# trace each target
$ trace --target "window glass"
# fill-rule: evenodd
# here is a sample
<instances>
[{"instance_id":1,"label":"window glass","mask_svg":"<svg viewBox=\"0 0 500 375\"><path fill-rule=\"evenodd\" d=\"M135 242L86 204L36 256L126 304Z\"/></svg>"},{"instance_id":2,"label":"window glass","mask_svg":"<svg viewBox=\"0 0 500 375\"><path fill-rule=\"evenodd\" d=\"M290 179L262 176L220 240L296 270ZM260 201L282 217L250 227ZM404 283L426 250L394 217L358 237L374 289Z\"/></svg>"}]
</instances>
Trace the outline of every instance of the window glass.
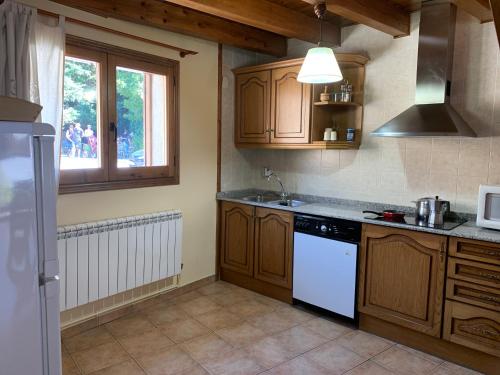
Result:
<instances>
[{"instance_id":1,"label":"window glass","mask_svg":"<svg viewBox=\"0 0 500 375\"><path fill-rule=\"evenodd\" d=\"M116 67L116 100L117 122L117 168L163 166L167 165L166 133L167 135L166 76L122 67Z\"/></svg>"},{"instance_id":2,"label":"window glass","mask_svg":"<svg viewBox=\"0 0 500 375\"><path fill-rule=\"evenodd\" d=\"M89 169L101 167L101 154L100 149L101 145L99 103L99 63L93 61L66 56L64 70L64 94L63 127L61 134L62 139L61 146L61 170L76 169Z\"/></svg>"}]
</instances>

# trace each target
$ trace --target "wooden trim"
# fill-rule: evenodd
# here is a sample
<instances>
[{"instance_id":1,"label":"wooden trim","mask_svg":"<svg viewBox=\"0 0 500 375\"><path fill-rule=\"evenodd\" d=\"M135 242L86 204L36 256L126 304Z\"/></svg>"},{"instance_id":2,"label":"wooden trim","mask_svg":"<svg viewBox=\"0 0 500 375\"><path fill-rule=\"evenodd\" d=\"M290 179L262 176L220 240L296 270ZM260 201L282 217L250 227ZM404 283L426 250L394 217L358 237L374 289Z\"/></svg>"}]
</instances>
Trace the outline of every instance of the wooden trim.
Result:
<instances>
[{"instance_id":1,"label":"wooden trim","mask_svg":"<svg viewBox=\"0 0 500 375\"><path fill-rule=\"evenodd\" d=\"M295 58L297 59L292 59L251 66L236 68L232 70L234 74L251 73L266 70L302 65L304 58ZM352 53L336 53L335 56L338 62L341 67L357 67L366 65L370 59L366 56L358 54Z\"/></svg>"},{"instance_id":2,"label":"wooden trim","mask_svg":"<svg viewBox=\"0 0 500 375\"><path fill-rule=\"evenodd\" d=\"M395 324L389 323L368 315L360 313L359 328L365 331L425 352L444 359L491 375L498 374L499 358L437 338L405 328Z\"/></svg>"},{"instance_id":3,"label":"wooden trim","mask_svg":"<svg viewBox=\"0 0 500 375\"><path fill-rule=\"evenodd\" d=\"M59 190L59 194L68 194L88 192L93 192L111 190L129 189L138 188L173 185L178 185L180 181L179 175L173 177L157 178L152 178L136 180L129 180L91 183L71 184L65 185L60 183Z\"/></svg>"},{"instance_id":4,"label":"wooden trim","mask_svg":"<svg viewBox=\"0 0 500 375\"><path fill-rule=\"evenodd\" d=\"M198 52L177 47L172 45L141 37L131 34L108 28L98 25L83 21L73 18L69 17L65 17L65 22L68 22L91 28L131 39L150 44L173 50L178 51L181 58L184 58L185 56L198 54ZM37 13L46 16L56 18L61 16L58 14L41 9L37 9Z\"/></svg>"},{"instance_id":5,"label":"wooden trim","mask_svg":"<svg viewBox=\"0 0 500 375\"><path fill-rule=\"evenodd\" d=\"M315 43L319 41L321 37L320 32L320 22L316 17L312 17L278 4L265 0L246 0L242 1L226 0L167 0L167 2L172 3L229 20L288 37ZM340 22L336 19L332 22L323 20L323 33L322 42L335 46L340 46Z\"/></svg>"},{"instance_id":6,"label":"wooden trim","mask_svg":"<svg viewBox=\"0 0 500 375\"><path fill-rule=\"evenodd\" d=\"M216 186L217 192L221 192L221 150L222 144L221 140L222 132L222 102L223 64L223 46L220 42L218 45L218 90L217 113L217 181ZM220 232L221 228L221 202L217 200L216 207L216 260L216 276L218 280L220 277L220 263L221 241L221 236Z\"/></svg>"},{"instance_id":7,"label":"wooden trim","mask_svg":"<svg viewBox=\"0 0 500 375\"><path fill-rule=\"evenodd\" d=\"M256 292L282 301L291 304L293 299L291 289L281 287L253 278L253 276L246 275L224 268L220 268L220 279L239 286Z\"/></svg>"},{"instance_id":8,"label":"wooden trim","mask_svg":"<svg viewBox=\"0 0 500 375\"><path fill-rule=\"evenodd\" d=\"M111 1L93 0L55 0L56 3L72 7L104 17L108 17L140 24L187 35L254 51L281 57L287 54L287 41L285 37L266 31L240 24L207 14L158 0L115 0Z\"/></svg>"},{"instance_id":9,"label":"wooden trim","mask_svg":"<svg viewBox=\"0 0 500 375\"><path fill-rule=\"evenodd\" d=\"M497 37L499 43L500 45L500 0L490 0L490 5L492 10L493 18L493 19L495 26Z\"/></svg>"}]
</instances>

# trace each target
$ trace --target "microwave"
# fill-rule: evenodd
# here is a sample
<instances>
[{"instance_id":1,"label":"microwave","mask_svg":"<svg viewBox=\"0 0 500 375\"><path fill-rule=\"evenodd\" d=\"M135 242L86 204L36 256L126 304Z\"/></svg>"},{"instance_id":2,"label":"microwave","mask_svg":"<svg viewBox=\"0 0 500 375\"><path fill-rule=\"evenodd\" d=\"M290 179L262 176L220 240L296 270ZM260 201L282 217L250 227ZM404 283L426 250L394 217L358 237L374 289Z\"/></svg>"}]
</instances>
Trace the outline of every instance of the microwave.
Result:
<instances>
[{"instance_id":1,"label":"microwave","mask_svg":"<svg viewBox=\"0 0 500 375\"><path fill-rule=\"evenodd\" d=\"M496 229L500 230L500 186L494 186L480 185L479 191L478 204L477 217L476 224L482 227Z\"/></svg>"}]
</instances>

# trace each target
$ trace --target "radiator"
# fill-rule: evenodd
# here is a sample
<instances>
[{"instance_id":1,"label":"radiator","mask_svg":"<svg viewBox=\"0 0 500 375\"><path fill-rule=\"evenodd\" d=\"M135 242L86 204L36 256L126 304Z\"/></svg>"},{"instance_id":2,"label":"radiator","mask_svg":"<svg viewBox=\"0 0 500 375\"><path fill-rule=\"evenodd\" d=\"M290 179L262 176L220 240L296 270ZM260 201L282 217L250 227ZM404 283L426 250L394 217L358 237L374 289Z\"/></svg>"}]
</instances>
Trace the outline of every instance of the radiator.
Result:
<instances>
[{"instance_id":1,"label":"radiator","mask_svg":"<svg viewBox=\"0 0 500 375\"><path fill-rule=\"evenodd\" d=\"M153 282L179 274L181 270L182 242L182 215L180 211L171 211L62 227L58 228L58 250L60 274L60 305L62 311L82 305Z\"/></svg>"}]
</instances>

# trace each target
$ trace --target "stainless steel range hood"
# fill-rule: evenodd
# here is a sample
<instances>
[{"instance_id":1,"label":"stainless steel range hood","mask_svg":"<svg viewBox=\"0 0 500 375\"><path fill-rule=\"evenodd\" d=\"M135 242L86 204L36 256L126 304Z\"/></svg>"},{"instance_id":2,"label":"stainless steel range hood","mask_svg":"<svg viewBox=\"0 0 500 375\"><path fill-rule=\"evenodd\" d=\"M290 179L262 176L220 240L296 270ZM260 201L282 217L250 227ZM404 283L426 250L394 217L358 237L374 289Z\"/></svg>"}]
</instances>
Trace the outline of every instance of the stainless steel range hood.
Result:
<instances>
[{"instance_id":1,"label":"stainless steel range hood","mask_svg":"<svg viewBox=\"0 0 500 375\"><path fill-rule=\"evenodd\" d=\"M451 78L453 63L454 41L457 9L453 4L434 1L422 3L420 27L418 58L416 96L414 105L371 133L372 136L395 137L450 136L476 137L476 134L457 112L450 105Z\"/></svg>"}]
</instances>

